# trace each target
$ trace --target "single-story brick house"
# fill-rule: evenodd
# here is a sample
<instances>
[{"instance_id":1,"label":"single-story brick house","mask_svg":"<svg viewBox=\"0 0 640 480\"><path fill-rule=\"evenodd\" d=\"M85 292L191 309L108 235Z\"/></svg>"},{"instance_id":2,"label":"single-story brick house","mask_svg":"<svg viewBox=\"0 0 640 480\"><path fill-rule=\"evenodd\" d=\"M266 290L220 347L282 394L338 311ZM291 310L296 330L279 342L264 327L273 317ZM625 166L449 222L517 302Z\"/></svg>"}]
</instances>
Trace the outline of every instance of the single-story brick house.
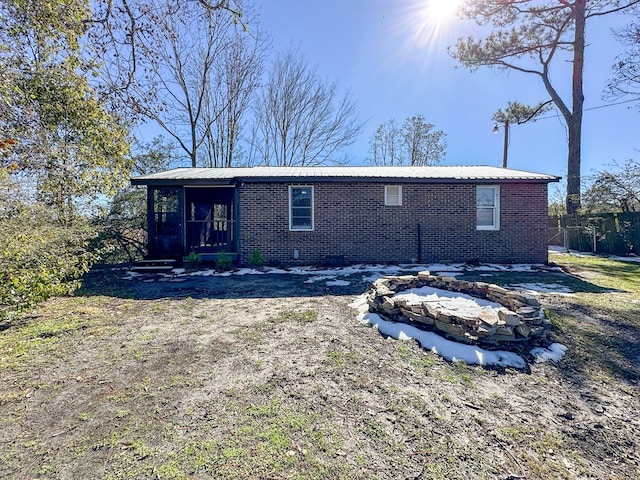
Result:
<instances>
[{"instance_id":1,"label":"single-story brick house","mask_svg":"<svg viewBox=\"0 0 640 480\"><path fill-rule=\"evenodd\" d=\"M243 265L257 249L267 263L300 264L321 263L327 259L356 263L471 261L510 263L546 263L548 231L547 184L558 181L560 177L489 166L432 167L264 167L242 168L181 168L132 178L132 185L146 185L148 190L148 250L150 258L181 257L193 251L210 260L223 250Z\"/></svg>"}]
</instances>

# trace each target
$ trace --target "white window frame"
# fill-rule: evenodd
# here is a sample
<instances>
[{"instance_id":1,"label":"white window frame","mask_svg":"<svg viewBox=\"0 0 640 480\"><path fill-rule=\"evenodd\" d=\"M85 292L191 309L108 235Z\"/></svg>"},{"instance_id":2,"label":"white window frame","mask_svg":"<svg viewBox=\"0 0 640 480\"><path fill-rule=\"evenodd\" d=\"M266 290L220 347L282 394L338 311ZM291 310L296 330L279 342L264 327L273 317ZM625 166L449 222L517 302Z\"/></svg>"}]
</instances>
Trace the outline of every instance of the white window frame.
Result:
<instances>
[{"instance_id":1,"label":"white window frame","mask_svg":"<svg viewBox=\"0 0 640 480\"><path fill-rule=\"evenodd\" d=\"M476 229L483 231L496 231L500 230L500 185L476 185ZM478 204L478 189L489 189L493 190L494 199L494 203L493 207L482 206L482 208L493 208L493 223L490 225L479 225L477 222L477 213L479 208L481 208Z\"/></svg>"},{"instance_id":2,"label":"white window frame","mask_svg":"<svg viewBox=\"0 0 640 480\"><path fill-rule=\"evenodd\" d=\"M386 185L384 191L384 202L385 206L402 206L402 202L403 190L401 185ZM389 189L397 189L397 193L391 194ZM392 200L394 200L397 199L397 203L392 203Z\"/></svg>"},{"instance_id":3,"label":"white window frame","mask_svg":"<svg viewBox=\"0 0 640 480\"><path fill-rule=\"evenodd\" d=\"M313 231L315 223L314 220L314 187L310 185L290 185L289 188L289 231ZM311 212L311 226L307 227L293 226L293 193L294 189L311 189L311 204L310 208Z\"/></svg>"}]
</instances>

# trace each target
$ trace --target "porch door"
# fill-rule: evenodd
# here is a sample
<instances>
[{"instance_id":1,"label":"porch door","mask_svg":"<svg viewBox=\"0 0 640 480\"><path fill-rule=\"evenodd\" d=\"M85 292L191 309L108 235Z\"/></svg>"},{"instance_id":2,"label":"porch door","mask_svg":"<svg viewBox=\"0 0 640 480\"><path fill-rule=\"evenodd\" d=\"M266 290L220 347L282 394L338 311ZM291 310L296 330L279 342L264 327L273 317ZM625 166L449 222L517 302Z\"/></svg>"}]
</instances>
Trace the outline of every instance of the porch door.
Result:
<instances>
[{"instance_id":1,"label":"porch door","mask_svg":"<svg viewBox=\"0 0 640 480\"><path fill-rule=\"evenodd\" d=\"M165 187L150 187L148 192L149 196L149 257L176 257L181 256L183 252L182 231L181 197L182 189Z\"/></svg>"},{"instance_id":2,"label":"porch door","mask_svg":"<svg viewBox=\"0 0 640 480\"><path fill-rule=\"evenodd\" d=\"M186 242L188 251L195 251L199 253L236 252L235 227L234 187L217 187L215 188L187 188L185 193L186 201Z\"/></svg>"}]
</instances>

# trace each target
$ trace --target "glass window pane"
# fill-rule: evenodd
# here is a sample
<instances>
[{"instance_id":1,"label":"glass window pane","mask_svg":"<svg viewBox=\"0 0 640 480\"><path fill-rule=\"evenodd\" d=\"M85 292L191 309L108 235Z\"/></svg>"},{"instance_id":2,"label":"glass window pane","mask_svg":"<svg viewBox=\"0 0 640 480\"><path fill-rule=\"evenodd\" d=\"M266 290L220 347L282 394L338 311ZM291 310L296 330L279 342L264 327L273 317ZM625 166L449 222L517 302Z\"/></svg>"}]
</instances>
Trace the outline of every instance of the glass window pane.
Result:
<instances>
[{"instance_id":1,"label":"glass window pane","mask_svg":"<svg viewBox=\"0 0 640 480\"><path fill-rule=\"evenodd\" d=\"M311 199L306 199L294 198L292 204L295 207L310 207L311 205Z\"/></svg>"},{"instance_id":2,"label":"glass window pane","mask_svg":"<svg viewBox=\"0 0 640 480\"><path fill-rule=\"evenodd\" d=\"M477 208L477 226L494 226L494 208Z\"/></svg>"},{"instance_id":3,"label":"glass window pane","mask_svg":"<svg viewBox=\"0 0 640 480\"><path fill-rule=\"evenodd\" d=\"M495 206L495 189L491 188L483 188L479 187L477 190L477 207L491 207Z\"/></svg>"},{"instance_id":4,"label":"glass window pane","mask_svg":"<svg viewBox=\"0 0 640 480\"><path fill-rule=\"evenodd\" d=\"M309 208L293 208L292 211L292 216L295 217L311 217L311 209Z\"/></svg>"},{"instance_id":5,"label":"glass window pane","mask_svg":"<svg viewBox=\"0 0 640 480\"><path fill-rule=\"evenodd\" d=\"M307 228L311 228L311 219L308 217L293 217L292 220L292 227L296 228L300 228L302 227Z\"/></svg>"}]
</instances>

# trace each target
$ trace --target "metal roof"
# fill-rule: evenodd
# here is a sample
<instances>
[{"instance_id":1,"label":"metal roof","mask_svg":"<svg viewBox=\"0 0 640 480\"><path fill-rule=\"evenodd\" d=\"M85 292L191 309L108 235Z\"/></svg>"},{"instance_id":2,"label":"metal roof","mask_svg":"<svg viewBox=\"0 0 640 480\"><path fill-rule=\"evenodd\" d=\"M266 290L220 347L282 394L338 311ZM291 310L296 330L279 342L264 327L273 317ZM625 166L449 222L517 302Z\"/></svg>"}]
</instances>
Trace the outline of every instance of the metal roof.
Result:
<instances>
[{"instance_id":1,"label":"metal roof","mask_svg":"<svg viewBox=\"0 0 640 480\"><path fill-rule=\"evenodd\" d=\"M532 172L488 166L437 166L403 167L348 166L338 167L270 167L261 166L241 168L179 168L152 174L131 178L132 185L184 185L227 184L239 182L251 183L299 181L353 182L376 181L429 182L467 182L488 181L511 182L541 182L545 183L559 181L560 177Z\"/></svg>"}]
</instances>

